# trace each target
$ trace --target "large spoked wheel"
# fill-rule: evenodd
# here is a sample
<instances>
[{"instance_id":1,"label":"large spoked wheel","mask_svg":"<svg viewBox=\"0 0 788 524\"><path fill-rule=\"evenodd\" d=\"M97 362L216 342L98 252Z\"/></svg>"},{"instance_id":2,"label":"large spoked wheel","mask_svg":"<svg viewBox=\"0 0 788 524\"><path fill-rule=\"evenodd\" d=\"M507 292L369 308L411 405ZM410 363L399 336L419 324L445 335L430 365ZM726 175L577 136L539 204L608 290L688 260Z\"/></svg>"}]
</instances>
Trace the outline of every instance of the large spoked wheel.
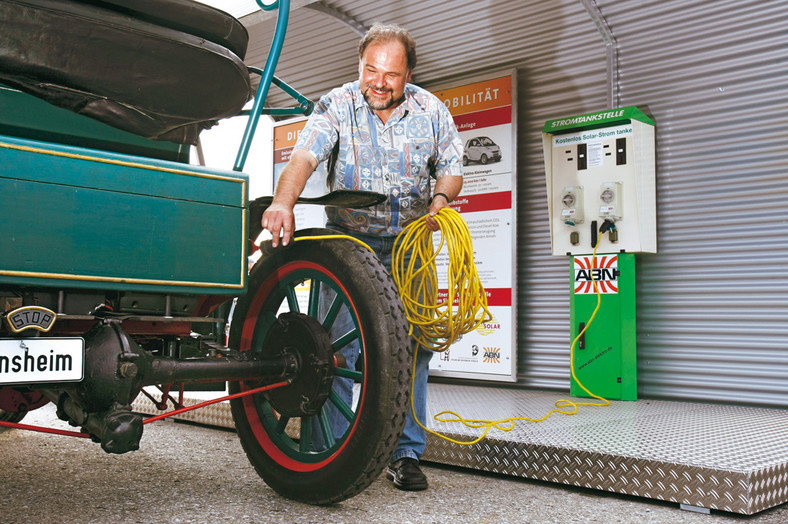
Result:
<instances>
[{"instance_id":1,"label":"large spoked wheel","mask_svg":"<svg viewBox=\"0 0 788 524\"><path fill-rule=\"evenodd\" d=\"M361 245L341 238L297 241L285 248L267 248L250 275L249 292L236 304L230 335L230 347L269 356L286 351L296 351L301 369L290 386L233 400L231 407L236 429L249 459L266 483L285 497L313 504L330 504L356 495L378 477L396 447L407 413L412 358L406 320L391 277L374 254ZM236 381L230 385L231 393L253 388L260 384ZM314 234L314 230L306 230L299 235Z\"/></svg>"}]
</instances>

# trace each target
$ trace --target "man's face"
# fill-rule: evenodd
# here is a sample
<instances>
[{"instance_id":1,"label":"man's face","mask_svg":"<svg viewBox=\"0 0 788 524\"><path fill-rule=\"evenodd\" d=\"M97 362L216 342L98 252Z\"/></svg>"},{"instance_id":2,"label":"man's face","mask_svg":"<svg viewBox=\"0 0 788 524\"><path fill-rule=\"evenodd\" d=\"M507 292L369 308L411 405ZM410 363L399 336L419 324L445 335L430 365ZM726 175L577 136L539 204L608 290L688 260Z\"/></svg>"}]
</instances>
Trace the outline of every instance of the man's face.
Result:
<instances>
[{"instance_id":1,"label":"man's face","mask_svg":"<svg viewBox=\"0 0 788 524\"><path fill-rule=\"evenodd\" d=\"M366 49L360 61L360 87L365 99L372 109L385 112L389 114L402 100L406 83L410 81L411 73L407 66L407 59L404 45L396 40L370 44Z\"/></svg>"}]
</instances>

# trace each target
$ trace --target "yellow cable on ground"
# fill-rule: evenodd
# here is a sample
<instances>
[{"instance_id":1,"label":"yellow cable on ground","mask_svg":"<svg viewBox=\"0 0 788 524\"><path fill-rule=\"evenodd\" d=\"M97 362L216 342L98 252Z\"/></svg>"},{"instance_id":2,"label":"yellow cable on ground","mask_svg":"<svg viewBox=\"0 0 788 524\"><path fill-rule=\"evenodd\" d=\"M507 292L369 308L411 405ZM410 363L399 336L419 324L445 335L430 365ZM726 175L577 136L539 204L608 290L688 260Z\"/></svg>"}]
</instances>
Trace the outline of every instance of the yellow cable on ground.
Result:
<instances>
[{"instance_id":1,"label":"yellow cable on ground","mask_svg":"<svg viewBox=\"0 0 788 524\"><path fill-rule=\"evenodd\" d=\"M409 322L419 327L419 335L411 334L421 346L437 351L444 351L462 334L470 332L491 317L487 305L486 295L476 273L470 234L462 217L450 208L444 208L434 217L440 225L442 237L438 249L433 250L432 233L427 227L423 218L407 226L395 240L392 267L392 274L401 296ZM592 323L601 305L601 294L592 273L591 277L597 297L597 305L585 327L574 339L570 347L570 364L571 376L582 390L600 402L578 402L562 399L555 402L555 408L541 418L515 417L494 421L465 418L453 411L442 411L433 417L438 422L460 422L473 429L484 428L483 433L476 439L466 442L456 440L429 429L418 420L413 402L414 381L411 385L411 409L415 422L427 432L450 442L461 445L473 445L482 440L493 427L506 432L514 429L516 421L541 422L554 413L576 414L580 405L604 407L610 405L609 401L590 392L578 379L574 370L574 350L577 342ZM445 301L438 301L435 259L446 241L449 253L449 293ZM593 252L592 268L595 264L596 255L602 236L600 235ZM458 305L455 310L449 297L457 297ZM416 358L414 354L412 374L415 380ZM412 251L410 262L405 264L406 254ZM485 315L477 318L482 309Z\"/></svg>"},{"instance_id":2,"label":"yellow cable on ground","mask_svg":"<svg viewBox=\"0 0 788 524\"><path fill-rule=\"evenodd\" d=\"M392 275L402 300L406 315L410 323L410 334L421 346L436 352L444 351L463 334L469 333L493 318L487 306L487 296L478 276L473 258L472 240L466 223L459 213L450 208L443 208L433 217L440 226L440 241L436 250L433 244L432 231L426 226L426 216L408 225L396 239L393 248ZM439 287L435 261L445 244L448 252L448 293L444 298L439 297ZM405 262L408 253L412 254L409 261Z\"/></svg>"}]
</instances>

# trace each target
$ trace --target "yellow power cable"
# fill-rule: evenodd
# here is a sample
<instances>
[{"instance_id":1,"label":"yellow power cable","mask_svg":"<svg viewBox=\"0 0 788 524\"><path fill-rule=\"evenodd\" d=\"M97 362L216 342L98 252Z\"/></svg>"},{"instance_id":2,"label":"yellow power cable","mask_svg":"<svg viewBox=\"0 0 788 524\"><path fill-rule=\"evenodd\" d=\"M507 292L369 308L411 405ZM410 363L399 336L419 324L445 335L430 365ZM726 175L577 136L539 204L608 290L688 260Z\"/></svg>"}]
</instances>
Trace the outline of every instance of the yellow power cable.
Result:
<instances>
[{"instance_id":1,"label":"yellow power cable","mask_svg":"<svg viewBox=\"0 0 788 524\"><path fill-rule=\"evenodd\" d=\"M374 254L376 253L371 247L364 242L354 237L348 235L340 234L335 234L331 235L318 235L304 236L294 237L293 241L313 240L336 239L350 240L362 246Z\"/></svg>"},{"instance_id":2,"label":"yellow power cable","mask_svg":"<svg viewBox=\"0 0 788 524\"><path fill-rule=\"evenodd\" d=\"M426 225L426 216L408 225L396 239L393 247L392 276L399 291L410 327L410 334L420 346L436 352L446 351L460 336L469 333L493 318L488 308L487 296L478 276L473 258L472 240L466 223L459 213L450 208L443 208L433 217L440 227L440 241L436 250L433 243L432 232ZM448 254L448 293L442 299L439 295L439 286L435 262L445 244ZM409 261L405 262L408 253L412 254Z\"/></svg>"},{"instance_id":3,"label":"yellow power cable","mask_svg":"<svg viewBox=\"0 0 788 524\"><path fill-rule=\"evenodd\" d=\"M411 327L411 334L418 342L416 354L421 346L437 351L444 351L462 334L468 333L490 318L486 294L476 274L471 238L467 226L458 212L445 207L434 217L439 223L442 236L437 251L433 249L432 232L426 226L424 217L406 227L395 241L392 274L399 290L411 326L417 325L421 333L414 335ZM577 342L592 323L601 305L601 294L592 273L591 277L597 297L597 305L585 327L574 339L570 347L570 364L571 376L582 390L600 402L576 402L566 399L556 400L554 408L541 418L513 417L496 421L465 418L453 411L442 411L433 417L438 422L460 422L471 429L486 428L478 438L467 442L456 440L428 428L418 420L413 402L416 367L416 355L413 360L413 381L411 385L411 411L416 423L427 432L450 442L461 445L473 445L482 440L493 427L506 432L514 429L516 421L541 422L554 413L575 414L581 405L602 407L610 405L609 401L590 392L579 380L574 371L574 350ZM436 258L444 244L445 239L449 253L449 294L445 301L438 301L437 288ZM601 234L593 250L592 267L595 267L596 253L601 241ZM451 297L460 297L455 311ZM405 264L406 253L413 251L409 263ZM483 309L484 315L476 318Z\"/></svg>"}]
</instances>

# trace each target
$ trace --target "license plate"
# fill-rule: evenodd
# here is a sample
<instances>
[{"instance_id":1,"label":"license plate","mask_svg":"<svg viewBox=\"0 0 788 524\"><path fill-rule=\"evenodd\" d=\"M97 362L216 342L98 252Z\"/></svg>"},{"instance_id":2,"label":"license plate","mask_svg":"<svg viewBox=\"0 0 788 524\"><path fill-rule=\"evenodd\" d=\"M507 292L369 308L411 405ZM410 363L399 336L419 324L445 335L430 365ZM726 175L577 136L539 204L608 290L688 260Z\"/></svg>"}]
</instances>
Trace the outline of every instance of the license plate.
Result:
<instances>
[{"instance_id":1,"label":"license plate","mask_svg":"<svg viewBox=\"0 0 788 524\"><path fill-rule=\"evenodd\" d=\"M84 338L56 338L41 337L22 339L0 339L0 385L60 382L78 382L82 380L84 375L85 347Z\"/></svg>"}]
</instances>

